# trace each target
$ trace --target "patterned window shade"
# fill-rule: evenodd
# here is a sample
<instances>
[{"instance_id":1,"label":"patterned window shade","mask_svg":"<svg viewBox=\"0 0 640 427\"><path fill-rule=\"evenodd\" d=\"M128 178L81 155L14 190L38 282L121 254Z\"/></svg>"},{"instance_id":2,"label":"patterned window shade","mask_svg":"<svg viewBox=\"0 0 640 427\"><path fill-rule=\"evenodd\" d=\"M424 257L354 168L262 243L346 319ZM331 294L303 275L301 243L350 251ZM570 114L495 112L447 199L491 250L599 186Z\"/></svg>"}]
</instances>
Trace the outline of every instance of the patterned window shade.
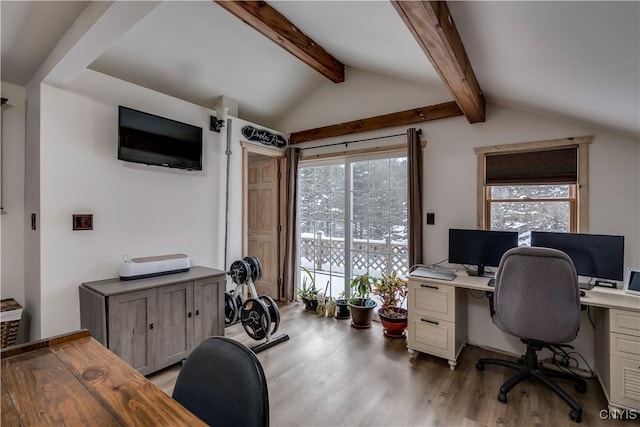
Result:
<instances>
[{"instance_id":1,"label":"patterned window shade","mask_svg":"<svg viewBox=\"0 0 640 427\"><path fill-rule=\"evenodd\" d=\"M524 152L486 154L485 160L486 164L485 185L524 184L575 184L577 180L578 161L577 146L569 148Z\"/></svg>"}]
</instances>

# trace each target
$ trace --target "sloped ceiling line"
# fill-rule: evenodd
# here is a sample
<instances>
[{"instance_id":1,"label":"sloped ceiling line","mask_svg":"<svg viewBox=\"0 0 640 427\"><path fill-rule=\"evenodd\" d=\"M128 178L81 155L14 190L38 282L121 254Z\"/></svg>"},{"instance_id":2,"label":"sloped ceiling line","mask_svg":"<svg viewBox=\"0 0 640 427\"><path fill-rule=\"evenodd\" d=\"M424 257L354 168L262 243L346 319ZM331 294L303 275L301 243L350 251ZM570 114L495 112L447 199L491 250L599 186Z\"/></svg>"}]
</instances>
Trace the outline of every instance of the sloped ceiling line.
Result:
<instances>
[{"instance_id":1,"label":"sloped ceiling line","mask_svg":"<svg viewBox=\"0 0 640 427\"><path fill-rule=\"evenodd\" d=\"M470 123L485 122L485 100L474 73L459 35L445 1L391 1L392 4L438 73L459 106Z\"/></svg>"},{"instance_id":2,"label":"sloped ceiling line","mask_svg":"<svg viewBox=\"0 0 640 427\"><path fill-rule=\"evenodd\" d=\"M264 1L243 1L213 0L219 5L268 38L320 73L335 83L339 83L345 81L345 69L344 65L313 40L307 36L283 15Z\"/></svg>"}]
</instances>

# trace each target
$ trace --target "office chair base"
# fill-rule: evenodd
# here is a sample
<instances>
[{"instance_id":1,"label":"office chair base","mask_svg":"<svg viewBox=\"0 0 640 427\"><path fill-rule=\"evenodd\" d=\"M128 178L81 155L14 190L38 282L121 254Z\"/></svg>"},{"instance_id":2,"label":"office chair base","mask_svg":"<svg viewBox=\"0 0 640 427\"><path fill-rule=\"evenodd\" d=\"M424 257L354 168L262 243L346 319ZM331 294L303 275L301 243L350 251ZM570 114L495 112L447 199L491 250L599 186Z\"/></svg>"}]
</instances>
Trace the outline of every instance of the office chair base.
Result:
<instances>
[{"instance_id":1,"label":"office chair base","mask_svg":"<svg viewBox=\"0 0 640 427\"><path fill-rule=\"evenodd\" d=\"M517 362L513 362L500 359L479 359L475 367L480 371L484 371L486 365L496 365L506 367L518 371L515 375L508 379L500 388L497 398L501 403L507 403L507 396L508 392L521 382L528 379L535 379L544 384L565 401L571 408L569 415L572 420L576 422L581 422L582 410L581 406L568 394L549 378L558 378L573 381L575 389L580 393L586 393L586 381L567 373L538 368L537 358L534 363L530 353L524 356ZM528 349L528 353L535 351L532 349Z\"/></svg>"}]
</instances>

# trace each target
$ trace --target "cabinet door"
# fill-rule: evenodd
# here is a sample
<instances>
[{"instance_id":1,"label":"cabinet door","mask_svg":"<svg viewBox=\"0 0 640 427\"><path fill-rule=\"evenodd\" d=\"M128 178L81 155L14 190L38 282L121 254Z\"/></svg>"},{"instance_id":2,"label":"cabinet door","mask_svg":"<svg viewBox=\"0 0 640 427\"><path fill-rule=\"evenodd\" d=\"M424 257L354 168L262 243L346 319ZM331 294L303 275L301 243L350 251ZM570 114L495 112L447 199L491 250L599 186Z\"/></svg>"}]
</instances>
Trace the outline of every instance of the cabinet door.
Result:
<instances>
[{"instance_id":1,"label":"cabinet door","mask_svg":"<svg viewBox=\"0 0 640 427\"><path fill-rule=\"evenodd\" d=\"M176 363L187 357L190 347L193 331L193 314L192 310L193 298L193 283L189 281L167 286L158 287L158 319L159 327L157 331L157 343L156 368L159 369Z\"/></svg>"},{"instance_id":2,"label":"cabinet door","mask_svg":"<svg viewBox=\"0 0 640 427\"><path fill-rule=\"evenodd\" d=\"M632 408L636 410L640 410L640 377L640 367L637 360L633 360L615 356L611 356L611 380L610 403L624 407Z\"/></svg>"},{"instance_id":3,"label":"cabinet door","mask_svg":"<svg viewBox=\"0 0 640 427\"><path fill-rule=\"evenodd\" d=\"M157 328L157 289L151 289L116 295L108 297L108 348L144 375L154 371L155 340Z\"/></svg>"},{"instance_id":4,"label":"cabinet door","mask_svg":"<svg viewBox=\"0 0 640 427\"><path fill-rule=\"evenodd\" d=\"M217 276L194 281L194 337L193 348L205 339L212 336L224 336L223 300L224 302L223 293L224 276Z\"/></svg>"}]
</instances>

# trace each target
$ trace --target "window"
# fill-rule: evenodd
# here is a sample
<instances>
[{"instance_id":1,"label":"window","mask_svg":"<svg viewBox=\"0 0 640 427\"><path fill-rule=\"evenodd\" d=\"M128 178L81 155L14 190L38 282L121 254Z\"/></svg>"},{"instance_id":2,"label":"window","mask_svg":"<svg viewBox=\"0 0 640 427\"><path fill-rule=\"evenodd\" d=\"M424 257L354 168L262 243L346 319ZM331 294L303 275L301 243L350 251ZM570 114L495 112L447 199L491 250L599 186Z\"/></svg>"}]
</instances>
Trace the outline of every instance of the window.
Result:
<instances>
[{"instance_id":1,"label":"window","mask_svg":"<svg viewBox=\"0 0 640 427\"><path fill-rule=\"evenodd\" d=\"M486 191L487 215L484 229L525 232L531 230L541 230L571 232L575 232L575 215L576 199L575 184L567 185L497 185L487 186Z\"/></svg>"},{"instance_id":2,"label":"window","mask_svg":"<svg viewBox=\"0 0 640 427\"><path fill-rule=\"evenodd\" d=\"M575 138L476 148L479 172L478 191L478 227L484 229L517 231L525 236L529 230L544 230L566 232L588 232L588 144L592 142L592 137Z\"/></svg>"},{"instance_id":3,"label":"window","mask_svg":"<svg viewBox=\"0 0 640 427\"><path fill-rule=\"evenodd\" d=\"M384 157L361 157L319 162L308 162L301 164L299 178L299 265L308 269L315 277L317 289L323 291L328 282L327 294L337 296L342 292L348 293L349 279L365 272L377 277L394 270L408 275L407 166L406 156L388 155Z\"/></svg>"}]
</instances>

